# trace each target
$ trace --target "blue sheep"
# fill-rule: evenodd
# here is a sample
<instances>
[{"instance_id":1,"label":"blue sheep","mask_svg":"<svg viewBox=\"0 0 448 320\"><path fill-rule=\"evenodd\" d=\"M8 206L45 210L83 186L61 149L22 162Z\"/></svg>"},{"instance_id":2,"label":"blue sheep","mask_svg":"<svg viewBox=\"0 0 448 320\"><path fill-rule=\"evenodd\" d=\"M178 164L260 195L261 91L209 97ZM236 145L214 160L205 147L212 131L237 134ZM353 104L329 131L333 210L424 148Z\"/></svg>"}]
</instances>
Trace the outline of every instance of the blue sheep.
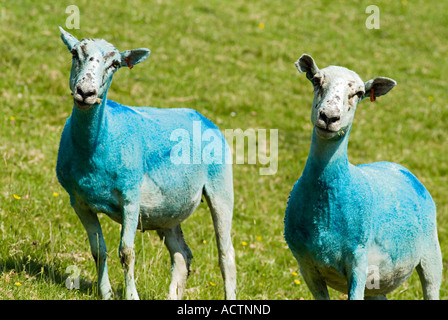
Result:
<instances>
[{"instance_id":1,"label":"blue sheep","mask_svg":"<svg viewBox=\"0 0 448 320\"><path fill-rule=\"evenodd\" d=\"M218 248L220 266L224 280L226 299L235 299L236 277L234 251L231 239L231 227L233 211L233 187L232 168L228 161L178 163L172 159L172 150L177 144L171 134L178 129L190 134L189 139L197 145L193 130L200 128L199 133L209 129L216 133L214 139L220 140L224 152L230 152L223 135L213 123L202 115L191 109L167 109L132 107L119 104L106 98L114 73L122 66L132 67L148 58L150 50L144 48L119 52L114 46L102 39L84 39L80 41L60 27L63 41L73 56L70 77L70 84L74 105L71 116L66 122L61 138L56 169L58 180L70 196L71 204L87 232L91 251L97 266L99 291L103 299L111 299L113 294L108 277L106 248L97 214L103 213L122 225L119 253L125 276L125 298L130 299L139 299L134 280L134 241L137 230L156 230L170 252L172 267L172 276L168 299L182 299L192 257L191 252L184 239L180 225L197 207L204 195L211 210ZM204 149L203 142L198 148Z\"/></svg>"},{"instance_id":2,"label":"blue sheep","mask_svg":"<svg viewBox=\"0 0 448 320\"><path fill-rule=\"evenodd\" d=\"M311 119L314 126L309 156L302 174L290 194L284 220L286 241L299 265L301 274L315 299L329 299L327 285L337 290L348 294L348 299L386 299L386 295L399 286L417 269L423 288L424 299L438 299L442 276L442 260L436 225L436 208L430 194L414 175L405 168L395 163L383 162L354 166L348 161L347 146L357 103L367 97L372 100L389 92L396 84L394 80L380 76L364 83L356 73L343 67L331 66L319 70L311 56L304 54L296 63L296 68L312 82L314 90Z\"/></svg>"}]
</instances>

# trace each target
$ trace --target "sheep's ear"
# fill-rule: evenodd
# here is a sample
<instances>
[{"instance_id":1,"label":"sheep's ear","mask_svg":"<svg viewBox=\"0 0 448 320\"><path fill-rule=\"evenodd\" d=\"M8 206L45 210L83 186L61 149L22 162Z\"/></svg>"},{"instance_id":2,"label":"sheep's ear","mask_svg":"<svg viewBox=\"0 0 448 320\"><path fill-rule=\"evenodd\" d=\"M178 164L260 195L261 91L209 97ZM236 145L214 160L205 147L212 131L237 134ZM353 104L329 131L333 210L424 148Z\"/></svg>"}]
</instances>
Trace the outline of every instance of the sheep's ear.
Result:
<instances>
[{"instance_id":1,"label":"sheep's ear","mask_svg":"<svg viewBox=\"0 0 448 320\"><path fill-rule=\"evenodd\" d=\"M69 51L71 51L75 45L79 42L74 36L67 32L61 27L59 27L59 28L61 32L61 38L64 43L67 47Z\"/></svg>"},{"instance_id":2,"label":"sheep's ear","mask_svg":"<svg viewBox=\"0 0 448 320\"><path fill-rule=\"evenodd\" d=\"M305 72L308 79L311 80L314 76L319 70L319 69L315 63L313 58L309 55L307 54L303 54L295 63L295 65L299 72L301 73Z\"/></svg>"},{"instance_id":3,"label":"sheep's ear","mask_svg":"<svg viewBox=\"0 0 448 320\"><path fill-rule=\"evenodd\" d=\"M373 88L373 96L374 98L387 94L392 88L396 86L397 82L392 79L385 77L376 77L376 78L369 80L365 83L365 97L369 97L371 95L371 91Z\"/></svg>"},{"instance_id":4,"label":"sheep's ear","mask_svg":"<svg viewBox=\"0 0 448 320\"><path fill-rule=\"evenodd\" d=\"M131 70L133 66L137 64L146 60L149 56L151 51L148 49L144 48L140 48L138 49L128 50L120 53L121 55L121 66L128 66Z\"/></svg>"}]
</instances>

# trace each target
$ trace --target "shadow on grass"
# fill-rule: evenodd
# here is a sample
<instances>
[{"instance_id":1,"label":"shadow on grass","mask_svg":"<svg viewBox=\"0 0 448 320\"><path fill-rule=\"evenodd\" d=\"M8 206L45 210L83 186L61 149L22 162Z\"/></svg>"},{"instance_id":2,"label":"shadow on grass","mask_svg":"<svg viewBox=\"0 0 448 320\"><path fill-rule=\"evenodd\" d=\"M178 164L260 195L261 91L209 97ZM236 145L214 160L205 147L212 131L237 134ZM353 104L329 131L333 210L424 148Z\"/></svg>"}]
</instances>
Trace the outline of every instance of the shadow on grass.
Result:
<instances>
[{"instance_id":1,"label":"shadow on grass","mask_svg":"<svg viewBox=\"0 0 448 320\"><path fill-rule=\"evenodd\" d=\"M77 282L70 281L69 277L74 275L73 271L67 269L67 265L62 265L56 262L51 263L43 262L38 258L27 255L20 256L16 255L5 259L0 259L0 275L13 271L17 274L25 271L28 276L33 277L38 281L42 282L55 284L69 290L75 290L84 295L88 296L92 299L101 299L101 298L98 292L97 281L93 282L80 275ZM124 298L124 285L119 285L114 292L113 300L120 300ZM70 284L72 284L72 289L70 289ZM60 270L67 270L63 272Z\"/></svg>"},{"instance_id":2,"label":"shadow on grass","mask_svg":"<svg viewBox=\"0 0 448 320\"><path fill-rule=\"evenodd\" d=\"M75 283L77 287L69 289L70 281L69 276L73 275L73 272L63 272L60 270L68 270L58 263L49 263L41 261L40 259L29 255L20 256L16 255L0 260L0 274L8 273L12 271L18 274L25 271L28 276L33 277L38 281L42 282L55 284L67 289L67 290L77 290L81 293L89 296L93 298L98 298L97 283L84 278L80 275Z\"/></svg>"}]
</instances>

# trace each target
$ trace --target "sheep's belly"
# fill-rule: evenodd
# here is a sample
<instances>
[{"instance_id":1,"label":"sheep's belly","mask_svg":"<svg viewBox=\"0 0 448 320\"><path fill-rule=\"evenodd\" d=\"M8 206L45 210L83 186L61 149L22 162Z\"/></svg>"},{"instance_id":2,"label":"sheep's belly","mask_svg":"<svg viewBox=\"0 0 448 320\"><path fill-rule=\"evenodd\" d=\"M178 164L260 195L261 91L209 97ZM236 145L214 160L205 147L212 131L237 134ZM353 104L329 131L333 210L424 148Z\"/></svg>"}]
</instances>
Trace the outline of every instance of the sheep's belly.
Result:
<instances>
[{"instance_id":1,"label":"sheep's belly","mask_svg":"<svg viewBox=\"0 0 448 320\"><path fill-rule=\"evenodd\" d=\"M170 228L177 225L190 216L193 211L197 208L201 201L203 188L199 186L196 188L191 187L181 191L172 189L161 190L151 178L145 176L140 189L140 212L138 228L141 230L154 230ZM114 192L109 192L107 198L95 197L95 203L90 203L90 207L96 212L102 212L106 214L113 220L121 224L122 222L122 211L120 208L120 196L110 197L110 194L114 195Z\"/></svg>"},{"instance_id":2,"label":"sheep's belly","mask_svg":"<svg viewBox=\"0 0 448 320\"><path fill-rule=\"evenodd\" d=\"M391 265L380 265L379 267L375 265L369 265L367 272L367 278L364 295L367 296L386 295L398 287L410 276L414 269L413 265L409 266L409 265L400 267ZM327 284L330 287L344 293L348 293L348 289L347 280L344 275L343 275L334 268L330 267L322 267L318 268L321 275Z\"/></svg>"},{"instance_id":3,"label":"sheep's belly","mask_svg":"<svg viewBox=\"0 0 448 320\"><path fill-rule=\"evenodd\" d=\"M175 226L179 224L191 215L195 210L199 204L201 199L201 192L198 198L188 200L184 202L180 205L178 204L172 205L168 203L163 207L158 207L143 205L141 203L140 210L140 214L141 224L139 224L139 229L144 230L154 230L170 228Z\"/></svg>"},{"instance_id":4,"label":"sheep's belly","mask_svg":"<svg viewBox=\"0 0 448 320\"><path fill-rule=\"evenodd\" d=\"M152 199L151 202L143 200L140 205L140 213L138 227L141 231L148 230L155 230L171 228L182 222L192 214L200 203L202 192L197 197L178 203L174 201L170 201L166 198ZM122 218L121 213L110 210L100 210L105 213L113 220L121 224L122 222Z\"/></svg>"},{"instance_id":5,"label":"sheep's belly","mask_svg":"<svg viewBox=\"0 0 448 320\"><path fill-rule=\"evenodd\" d=\"M196 190L183 190L181 194L169 191L163 192L161 190L150 177L145 177L140 190L140 196L141 200L140 205L140 215L141 223L138 227L143 230L152 230L170 228L180 223L191 215L200 203L202 195L202 186Z\"/></svg>"}]
</instances>

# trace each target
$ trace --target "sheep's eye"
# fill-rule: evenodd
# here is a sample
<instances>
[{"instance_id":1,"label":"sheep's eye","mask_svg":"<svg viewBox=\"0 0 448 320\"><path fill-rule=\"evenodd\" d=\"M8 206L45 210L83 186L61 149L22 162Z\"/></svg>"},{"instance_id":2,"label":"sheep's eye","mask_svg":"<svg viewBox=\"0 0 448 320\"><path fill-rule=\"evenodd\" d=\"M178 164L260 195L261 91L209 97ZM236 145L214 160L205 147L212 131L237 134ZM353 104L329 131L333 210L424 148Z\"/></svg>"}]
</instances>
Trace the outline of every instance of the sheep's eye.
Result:
<instances>
[{"instance_id":1,"label":"sheep's eye","mask_svg":"<svg viewBox=\"0 0 448 320\"><path fill-rule=\"evenodd\" d=\"M312 80L313 85L317 87L319 87L321 84L321 80L322 82L321 78L317 77L313 77Z\"/></svg>"},{"instance_id":2,"label":"sheep's eye","mask_svg":"<svg viewBox=\"0 0 448 320\"><path fill-rule=\"evenodd\" d=\"M120 66L120 65L119 61L115 60L114 60L111 65L110 67L116 69Z\"/></svg>"},{"instance_id":3,"label":"sheep's eye","mask_svg":"<svg viewBox=\"0 0 448 320\"><path fill-rule=\"evenodd\" d=\"M74 59L78 59L79 58L78 53L75 49L72 49L71 52L72 56Z\"/></svg>"},{"instance_id":4,"label":"sheep's eye","mask_svg":"<svg viewBox=\"0 0 448 320\"><path fill-rule=\"evenodd\" d=\"M364 92L363 91L359 91L349 97L351 99L355 97L356 95L358 98L358 100L362 98L364 96Z\"/></svg>"}]
</instances>

